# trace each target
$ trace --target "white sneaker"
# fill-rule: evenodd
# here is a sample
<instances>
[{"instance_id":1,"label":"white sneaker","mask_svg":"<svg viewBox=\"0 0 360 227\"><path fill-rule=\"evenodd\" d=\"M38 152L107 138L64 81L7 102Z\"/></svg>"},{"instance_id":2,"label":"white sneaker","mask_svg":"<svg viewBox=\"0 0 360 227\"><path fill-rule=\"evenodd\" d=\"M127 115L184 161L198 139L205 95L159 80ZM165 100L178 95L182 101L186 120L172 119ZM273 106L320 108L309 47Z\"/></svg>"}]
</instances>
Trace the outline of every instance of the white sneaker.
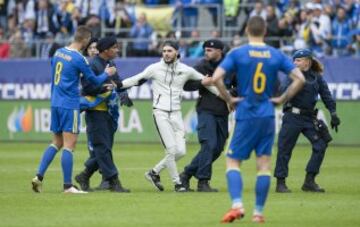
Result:
<instances>
[{"instance_id":1,"label":"white sneaker","mask_svg":"<svg viewBox=\"0 0 360 227\"><path fill-rule=\"evenodd\" d=\"M40 193L42 190L42 181L39 180L37 176L35 176L32 180L32 190L37 193Z\"/></svg>"},{"instance_id":2,"label":"white sneaker","mask_svg":"<svg viewBox=\"0 0 360 227\"><path fill-rule=\"evenodd\" d=\"M84 194L88 193L88 192L80 190L73 186L72 186L69 188L64 190L64 193L69 194Z\"/></svg>"}]
</instances>

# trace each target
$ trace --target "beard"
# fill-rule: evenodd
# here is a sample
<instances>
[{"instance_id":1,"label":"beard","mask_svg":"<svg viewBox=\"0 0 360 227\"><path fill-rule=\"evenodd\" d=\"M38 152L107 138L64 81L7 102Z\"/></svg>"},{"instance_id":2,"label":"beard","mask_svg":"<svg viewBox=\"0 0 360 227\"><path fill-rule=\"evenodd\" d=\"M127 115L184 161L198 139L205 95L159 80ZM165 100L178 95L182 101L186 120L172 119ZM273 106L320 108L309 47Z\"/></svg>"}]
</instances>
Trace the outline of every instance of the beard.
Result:
<instances>
[{"instance_id":1,"label":"beard","mask_svg":"<svg viewBox=\"0 0 360 227\"><path fill-rule=\"evenodd\" d=\"M171 60L171 58L167 59L164 58L164 61L166 64L170 64L174 63L174 62L176 58L172 58Z\"/></svg>"}]
</instances>

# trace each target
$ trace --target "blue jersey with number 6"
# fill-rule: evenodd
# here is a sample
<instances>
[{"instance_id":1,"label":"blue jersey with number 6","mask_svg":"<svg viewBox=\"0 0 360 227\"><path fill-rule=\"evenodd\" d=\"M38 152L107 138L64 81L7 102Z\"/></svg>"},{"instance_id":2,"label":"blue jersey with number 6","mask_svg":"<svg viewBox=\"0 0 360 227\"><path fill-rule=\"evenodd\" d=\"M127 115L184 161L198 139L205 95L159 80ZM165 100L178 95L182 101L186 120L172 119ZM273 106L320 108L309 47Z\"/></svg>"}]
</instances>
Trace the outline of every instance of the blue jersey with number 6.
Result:
<instances>
[{"instance_id":1,"label":"blue jersey with number 6","mask_svg":"<svg viewBox=\"0 0 360 227\"><path fill-rule=\"evenodd\" d=\"M97 85L102 84L107 78L106 72L96 77L91 69L85 57L81 53L76 50L66 47L58 49L51 61L52 73L51 96L51 107L60 107L68 109L79 109L80 95L80 91L79 86L80 76L84 76L87 80Z\"/></svg>"},{"instance_id":2,"label":"blue jersey with number 6","mask_svg":"<svg viewBox=\"0 0 360 227\"><path fill-rule=\"evenodd\" d=\"M250 43L235 49L228 53L224 60L220 65L227 73L236 73L237 77L237 91L240 97L245 98L237 105L236 112L236 120L242 120L274 116L274 106L269 99L272 95L275 87L278 71L281 71L288 74L296 67L288 57L278 50L263 43Z\"/></svg>"}]
</instances>

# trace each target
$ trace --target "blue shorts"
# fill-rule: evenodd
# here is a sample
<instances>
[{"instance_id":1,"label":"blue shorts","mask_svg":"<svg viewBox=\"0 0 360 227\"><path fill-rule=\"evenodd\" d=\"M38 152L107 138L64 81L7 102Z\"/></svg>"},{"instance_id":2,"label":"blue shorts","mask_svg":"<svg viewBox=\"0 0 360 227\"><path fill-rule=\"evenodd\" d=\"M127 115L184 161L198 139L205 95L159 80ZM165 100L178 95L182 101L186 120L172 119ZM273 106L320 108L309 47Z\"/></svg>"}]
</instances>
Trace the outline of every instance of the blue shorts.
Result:
<instances>
[{"instance_id":1,"label":"blue shorts","mask_svg":"<svg viewBox=\"0 0 360 227\"><path fill-rule=\"evenodd\" d=\"M78 109L68 109L60 107L51 107L51 121L50 130L56 134L64 132L68 132L72 133L77 134L79 133L80 119L80 114Z\"/></svg>"},{"instance_id":2,"label":"blue shorts","mask_svg":"<svg viewBox=\"0 0 360 227\"><path fill-rule=\"evenodd\" d=\"M267 117L263 118L258 118L243 120L236 121L236 123L233 136L231 140L230 147L229 151L227 151L227 156L233 159L238 160L245 160L249 159L251 153L254 149L257 157L264 155L270 156L272 152L272 147L274 142L275 132L275 122L274 117Z\"/></svg>"}]
</instances>

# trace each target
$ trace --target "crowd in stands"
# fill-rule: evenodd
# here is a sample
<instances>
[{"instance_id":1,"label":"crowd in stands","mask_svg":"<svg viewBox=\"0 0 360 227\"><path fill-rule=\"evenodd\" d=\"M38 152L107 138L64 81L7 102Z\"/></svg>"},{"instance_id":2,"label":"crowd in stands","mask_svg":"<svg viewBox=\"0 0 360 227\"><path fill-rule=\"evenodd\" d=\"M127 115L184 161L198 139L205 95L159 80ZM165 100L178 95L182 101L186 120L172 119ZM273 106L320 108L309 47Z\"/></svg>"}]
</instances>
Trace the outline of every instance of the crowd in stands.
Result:
<instances>
[{"instance_id":1,"label":"crowd in stands","mask_svg":"<svg viewBox=\"0 0 360 227\"><path fill-rule=\"evenodd\" d=\"M309 1L287 0L276 1L266 0L247 1L233 0L2 0L0 4L0 59L32 57L48 58L50 50L67 43L72 36L77 26L85 24L90 27L95 37L100 37L106 35L114 35L118 37L120 42L125 38L127 45L123 45L127 56L159 56L160 39L171 38L179 40L181 56L195 58L202 56L202 40L210 38L208 34L202 35L202 27L198 26L200 6L205 7L210 16L212 29L210 37L222 39L228 43L228 47L231 48L242 44L244 35L246 18L256 15L262 16L268 22L267 43L275 47L290 52L296 49L307 47L313 50L318 57L325 56L360 56L360 0L313 0ZM147 19L149 15L143 12L135 12L139 5L149 7L155 7L162 5L173 8L171 20L162 22L171 24L169 31L163 32L158 31L153 23ZM225 27L217 20L222 15Z\"/></svg>"}]
</instances>

